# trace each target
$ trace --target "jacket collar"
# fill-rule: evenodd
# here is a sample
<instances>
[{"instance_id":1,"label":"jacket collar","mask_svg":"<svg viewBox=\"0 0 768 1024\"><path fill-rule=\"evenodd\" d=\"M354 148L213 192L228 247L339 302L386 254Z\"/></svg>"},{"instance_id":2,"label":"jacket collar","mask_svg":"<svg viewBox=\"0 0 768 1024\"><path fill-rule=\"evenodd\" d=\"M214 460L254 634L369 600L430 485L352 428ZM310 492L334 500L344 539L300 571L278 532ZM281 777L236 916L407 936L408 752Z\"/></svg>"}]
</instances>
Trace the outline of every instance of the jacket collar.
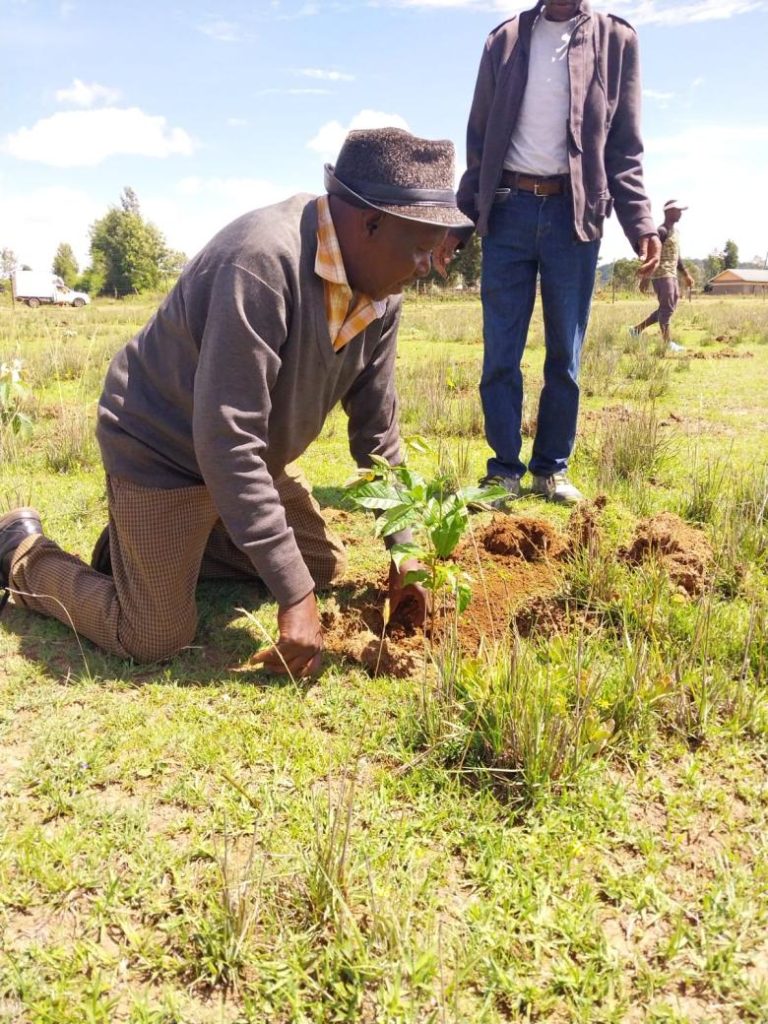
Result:
<instances>
[{"instance_id":1,"label":"jacket collar","mask_svg":"<svg viewBox=\"0 0 768 1024\"><path fill-rule=\"evenodd\" d=\"M523 47L523 51L527 53L530 47L530 42L533 26L543 12L543 6L540 0L534 7L526 10L519 15L519 37ZM578 26L583 25L592 15L591 4L586 0L581 0L574 16L579 19Z\"/></svg>"},{"instance_id":2,"label":"jacket collar","mask_svg":"<svg viewBox=\"0 0 768 1024\"><path fill-rule=\"evenodd\" d=\"M578 6L574 16L591 16L592 12L590 3L586 0L581 0ZM542 5L541 0L538 1L534 7L524 12L520 15L521 19L525 16L529 16L532 20L542 12Z\"/></svg>"}]
</instances>

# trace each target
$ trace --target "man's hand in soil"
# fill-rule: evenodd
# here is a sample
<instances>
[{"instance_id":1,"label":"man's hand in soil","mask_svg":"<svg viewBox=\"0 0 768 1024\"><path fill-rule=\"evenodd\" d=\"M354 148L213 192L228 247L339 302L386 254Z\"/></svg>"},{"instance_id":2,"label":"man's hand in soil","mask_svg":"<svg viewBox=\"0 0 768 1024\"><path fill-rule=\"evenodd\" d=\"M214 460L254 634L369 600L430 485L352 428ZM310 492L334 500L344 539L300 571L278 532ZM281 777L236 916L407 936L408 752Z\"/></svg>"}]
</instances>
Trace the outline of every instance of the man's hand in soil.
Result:
<instances>
[{"instance_id":1,"label":"man's hand in soil","mask_svg":"<svg viewBox=\"0 0 768 1024\"><path fill-rule=\"evenodd\" d=\"M423 570L424 566L414 558L401 563L399 572L394 562L390 563L389 588L390 621L395 620L409 626L423 628L431 605L429 592L420 584L403 585L407 572Z\"/></svg>"},{"instance_id":2,"label":"man's hand in soil","mask_svg":"<svg viewBox=\"0 0 768 1024\"><path fill-rule=\"evenodd\" d=\"M662 247L660 237L655 234L642 236L639 241L637 248L637 253L638 257L641 261L641 265L638 271L638 276L641 278L649 277L657 268L660 260Z\"/></svg>"},{"instance_id":3,"label":"man's hand in soil","mask_svg":"<svg viewBox=\"0 0 768 1024\"><path fill-rule=\"evenodd\" d=\"M278 610L279 639L275 646L259 652L251 659L251 664L261 664L267 671L277 674L289 674L294 678L303 678L315 675L320 671L323 643L323 637L314 592L310 592L304 599L290 606L281 606Z\"/></svg>"}]
</instances>

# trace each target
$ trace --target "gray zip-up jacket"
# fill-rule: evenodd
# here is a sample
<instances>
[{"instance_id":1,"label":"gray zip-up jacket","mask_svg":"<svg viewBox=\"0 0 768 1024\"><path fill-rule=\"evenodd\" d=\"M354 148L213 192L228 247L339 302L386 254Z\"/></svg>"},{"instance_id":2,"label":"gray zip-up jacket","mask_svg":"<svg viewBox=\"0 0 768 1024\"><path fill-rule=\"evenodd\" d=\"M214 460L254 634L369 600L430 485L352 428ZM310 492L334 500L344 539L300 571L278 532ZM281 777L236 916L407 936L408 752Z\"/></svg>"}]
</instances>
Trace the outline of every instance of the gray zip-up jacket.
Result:
<instances>
[{"instance_id":1,"label":"gray zip-up jacket","mask_svg":"<svg viewBox=\"0 0 768 1024\"><path fill-rule=\"evenodd\" d=\"M657 234L643 182L642 167L643 148L640 133L641 92L637 35L632 27L617 15L593 13L588 3L582 0L568 54L571 99L567 133L575 232L578 239L588 241L601 238L603 222L614 207L624 232L635 249L641 236ZM467 167L458 191L458 206L473 221L480 236L488 233L488 221L512 132L517 121L527 80L532 30L542 5L537 6L501 24L488 35L480 65L467 130Z\"/></svg>"}]
</instances>

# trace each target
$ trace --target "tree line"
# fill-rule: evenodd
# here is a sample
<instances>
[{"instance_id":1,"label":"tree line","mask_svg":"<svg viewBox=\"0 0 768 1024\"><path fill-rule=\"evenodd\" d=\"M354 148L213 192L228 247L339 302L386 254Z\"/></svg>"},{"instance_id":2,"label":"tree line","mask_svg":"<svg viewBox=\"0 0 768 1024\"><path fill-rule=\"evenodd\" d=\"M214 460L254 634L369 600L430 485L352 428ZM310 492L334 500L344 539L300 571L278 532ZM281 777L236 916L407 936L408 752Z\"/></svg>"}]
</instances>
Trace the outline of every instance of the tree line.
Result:
<instances>
[{"instance_id":1,"label":"tree line","mask_svg":"<svg viewBox=\"0 0 768 1024\"><path fill-rule=\"evenodd\" d=\"M161 231L143 217L137 195L131 187L125 186L118 204L109 208L106 214L90 226L90 264L81 271L71 245L63 241L57 248L51 269L70 287L94 295L122 296L158 289L180 273L187 259L185 253L169 248ZM446 282L433 272L426 282L430 286L455 288L460 287L475 288L480 280L481 266L481 242L474 234L465 247L449 265ZM765 261L757 255L750 263L739 263L739 252L735 241L728 239L722 250L715 250L703 259L685 259L684 263L699 290L722 270L740 267L765 267ZM636 290L639 261L635 259L619 259L598 269L598 287L609 287L623 292ZM12 249L0 249L0 290L16 269L31 269L18 263Z\"/></svg>"},{"instance_id":2,"label":"tree line","mask_svg":"<svg viewBox=\"0 0 768 1024\"><path fill-rule=\"evenodd\" d=\"M51 268L52 273L59 276L68 287L95 295L109 295L117 297L156 289L180 273L187 259L185 254L169 247L161 231L143 217L137 195L131 187L124 187L118 205L110 207L107 213L90 226L90 264L81 272L71 244L63 242L58 245ZM12 249L0 249L0 278L9 279L15 270L32 269L19 264Z\"/></svg>"},{"instance_id":3,"label":"tree line","mask_svg":"<svg viewBox=\"0 0 768 1024\"><path fill-rule=\"evenodd\" d=\"M726 269L766 269L767 258L756 254L750 262L740 262L738 245L732 240L728 239L722 250L715 249L704 258L684 259L683 263L693 279L697 290L704 289L713 278ZM641 262L636 259L622 258L598 268L598 285L622 292L633 291L638 287L637 273Z\"/></svg>"}]
</instances>

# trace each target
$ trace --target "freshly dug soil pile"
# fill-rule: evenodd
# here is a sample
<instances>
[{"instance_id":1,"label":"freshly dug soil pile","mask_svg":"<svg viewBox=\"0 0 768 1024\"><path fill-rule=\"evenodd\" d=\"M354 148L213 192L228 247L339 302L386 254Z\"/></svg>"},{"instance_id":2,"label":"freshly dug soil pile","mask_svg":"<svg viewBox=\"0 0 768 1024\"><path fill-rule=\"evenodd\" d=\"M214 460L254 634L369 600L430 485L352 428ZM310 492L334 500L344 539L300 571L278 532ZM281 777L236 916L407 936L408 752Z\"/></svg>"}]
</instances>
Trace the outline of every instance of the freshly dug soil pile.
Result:
<instances>
[{"instance_id":1,"label":"freshly dug soil pile","mask_svg":"<svg viewBox=\"0 0 768 1024\"><path fill-rule=\"evenodd\" d=\"M712 548L703 532L689 525L672 513L662 512L638 523L634 539L629 547L620 549L618 555L631 564L638 565L652 557L657 558L667 571L672 581L691 596L702 592L711 578L714 558Z\"/></svg>"},{"instance_id":2,"label":"freshly dug soil pile","mask_svg":"<svg viewBox=\"0 0 768 1024\"><path fill-rule=\"evenodd\" d=\"M494 555L504 555L530 562L559 557L567 547L567 540L548 522L530 517L500 516L494 519L486 530L482 540L485 550Z\"/></svg>"},{"instance_id":3,"label":"freshly dug soil pile","mask_svg":"<svg viewBox=\"0 0 768 1024\"><path fill-rule=\"evenodd\" d=\"M473 597L468 608L459 619L458 636L462 650L469 655L476 655L482 643L500 642L507 636L516 609L536 596L555 593L560 579L563 564L557 559L568 550L569 540L548 522L534 518L498 515L486 526L462 542L455 555L456 565L472 577ZM327 652L361 665L370 673L402 677L417 675L424 667L425 641L422 631L395 620L384 629L383 613L386 597L386 580L383 576L372 583L371 579L350 581L337 591L335 602L328 602L322 617ZM447 629L449 616L444 615L435 621L433 642L437 645Z\"/></svg>"},{"instance_id":4,"label":"freshly dug soil pile","mask_svg":"<svg viewBox=\"0 0 768 1024\"><path fill-rule=\"evenodd\" d=\"M583 502L575 506L570 516L568 524L568 533L572 550L585 548L591 550L595 548L600 538L600 521L601 515L608 503L608 498L604 495L598 495L594 500Z\"/></svg>"},{"instance_id":5,"label":"freshly dug soil pile","mask_svg":"<svg viewBox=\"0 0 768 1024\"><path fill-rule=\"evenodd\" d=\"M746 350L738 350L731 348L723 348L723 349L711 351L698 351L693 354L692 358L700 360L721 359L749 359L754 358L754 354L750 351Z\"/></svg>"},{"instance_id":6,"label":"freshly dug soil pile","mask_svg":"<svg viewBox=\"0 0 768 1024\"><path fill-rule=\"evenodd\" d=\"M386 675L398 678L405 678L416 675L424 666L425 640L421 631L394 624L384 632L382 611L385 592L383 585L380 590L368 593L369 604L361 604L357 609L352 604L344 613L335 600L329 601L321 614L325 640L325 648L329 653L339 655L364 667L372 675ZM378 609L375 602L378 597Z\"/></svg>"}]
</instances>

